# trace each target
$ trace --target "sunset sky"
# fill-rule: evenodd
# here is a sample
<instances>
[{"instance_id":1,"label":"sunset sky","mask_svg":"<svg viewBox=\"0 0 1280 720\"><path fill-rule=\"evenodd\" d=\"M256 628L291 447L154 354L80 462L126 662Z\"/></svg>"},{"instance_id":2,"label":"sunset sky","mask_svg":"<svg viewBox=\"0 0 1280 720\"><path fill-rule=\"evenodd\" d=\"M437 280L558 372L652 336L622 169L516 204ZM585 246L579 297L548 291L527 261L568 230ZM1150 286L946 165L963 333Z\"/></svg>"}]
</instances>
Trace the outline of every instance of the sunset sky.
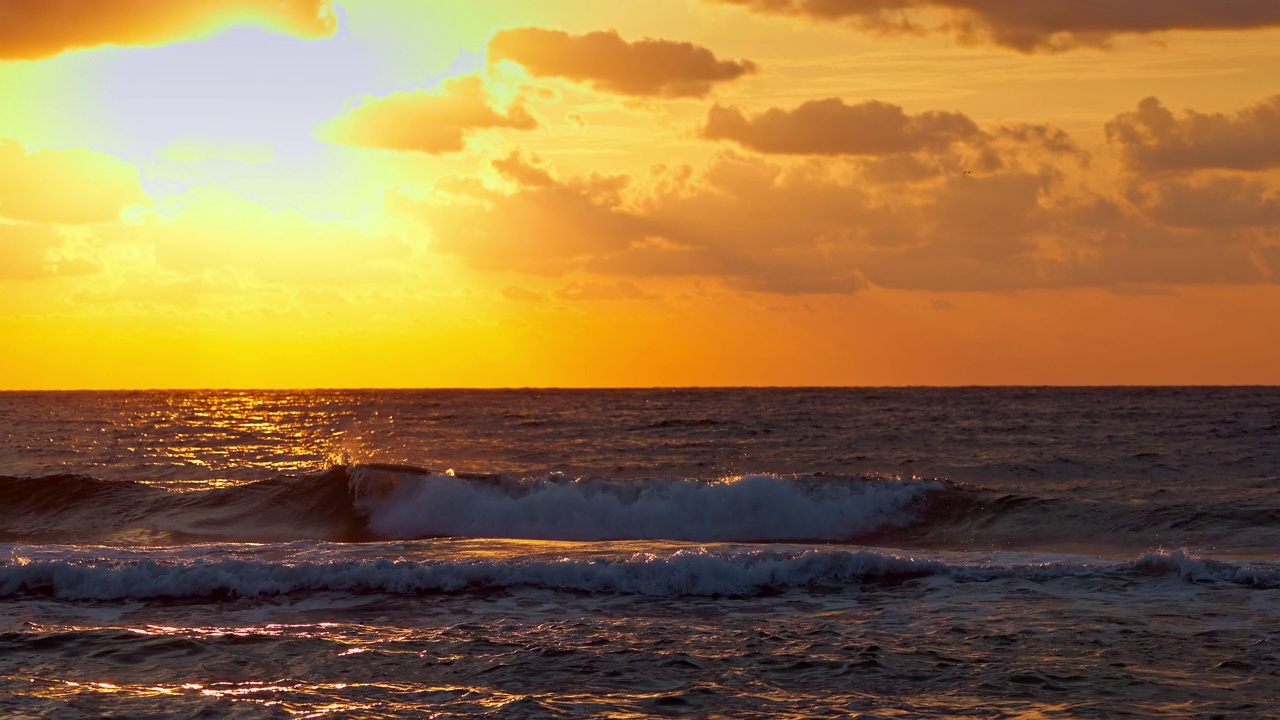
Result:
<instances>
[{"instance_id":1,"label":"sunset sky","mask_svg":"<svg viewBox=\"0 0 1280 720\"><path fill-rule=\"evenodd\" d=\"M383 387L1280 383L1280 3L1242 0L499 0L0 0L0 388Z\"/></svg>"}]
</instances>

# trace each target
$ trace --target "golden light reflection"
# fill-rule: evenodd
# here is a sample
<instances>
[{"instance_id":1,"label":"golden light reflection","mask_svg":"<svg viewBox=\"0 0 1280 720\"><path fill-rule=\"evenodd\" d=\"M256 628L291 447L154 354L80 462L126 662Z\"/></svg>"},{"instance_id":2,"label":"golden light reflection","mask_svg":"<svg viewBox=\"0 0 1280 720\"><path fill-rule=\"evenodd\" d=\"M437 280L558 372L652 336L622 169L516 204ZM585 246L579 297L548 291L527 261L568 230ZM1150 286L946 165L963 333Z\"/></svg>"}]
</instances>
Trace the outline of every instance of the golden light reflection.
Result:
<instances>
[{"instance_id":1,"label":"golden light reflection","mask_svg":"<svg viewBox=\"0 0 1280 720\"><path fill-rule=\"evenodd\" d=\"M395 683L306 682L299 680L224 682L189 682L177 684L139 684L58 680L34 677L25 679L31 684L27 697L51 700L73 700L91 696L108 697L115 701L131 699L195 697L251 704L263 707L281 707L296 717L322 717L376 709L395 711L416 712L422 709L410 703L401 703L391 700L376 702L346 699L352 697L383 695L392 698L399 694L421 695L442 694L467 694L475 696L475 703L487 708L499 708L523 696L453 685L438 686ZM314 701L317 696L331 699Z\"/></svg>"}]
</instances>

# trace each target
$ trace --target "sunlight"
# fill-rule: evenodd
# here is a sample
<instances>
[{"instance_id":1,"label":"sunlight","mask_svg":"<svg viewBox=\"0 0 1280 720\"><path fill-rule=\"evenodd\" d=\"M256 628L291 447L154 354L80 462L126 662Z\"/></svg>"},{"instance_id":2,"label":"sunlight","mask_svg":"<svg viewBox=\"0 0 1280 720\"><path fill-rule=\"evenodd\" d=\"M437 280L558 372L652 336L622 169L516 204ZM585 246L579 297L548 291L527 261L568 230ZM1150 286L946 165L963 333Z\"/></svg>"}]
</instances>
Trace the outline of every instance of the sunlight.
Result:
<instances>
[{"instance_id":1,"label":"sunlight","mask_svg":"<svg viewBox=\"0 0 1280 720\"><path fill-rule=\"evenodd\" d=\"M341 6L337 8L337 30L329 37L313 39L284 35L259 27L235 27L198 39L157 47L103 48L62 55L48 64L75 78L79 92L59 98L58 129L42 131L56 147L64 135L92 138L89 146L135 164L142 172L143 188L159 202L184 195L202 185L214 183L277 208L296 208L312 215L366 213L371 203L379 202L379 187L366 176L377 163L320 139L317 129L362 98L404 90L436 87L443 78L473 72L483 60L450 44L409 65L396 61L380 27L361 26L357 32ZM37 126L52 119L37 110L45 98L33 94L25 103L14 130ZM36 73L0 68L20 81Z\"/></svg>"},{"instance_id":2,"label":"sunlight","mask_svg":"<svg viewBox=\"0 0 1280 720\"><path fill-rule=\"evenodd\" d=\"M103 59L92 68L93 84L101 89L106 105L102 121L110 124L119 146L111 149L121 156L137 161L154 158L169 145L194 142L268 146L281 158L298 158L313 153L318 142L310 135L310 128L339 111L348 97L390 89L379 78L374 54L342 25L332 38L313 40L284 37L256 28L236 28L206 40L145 49L116 49L102 52Z\"/></svg>"}]
</instances>

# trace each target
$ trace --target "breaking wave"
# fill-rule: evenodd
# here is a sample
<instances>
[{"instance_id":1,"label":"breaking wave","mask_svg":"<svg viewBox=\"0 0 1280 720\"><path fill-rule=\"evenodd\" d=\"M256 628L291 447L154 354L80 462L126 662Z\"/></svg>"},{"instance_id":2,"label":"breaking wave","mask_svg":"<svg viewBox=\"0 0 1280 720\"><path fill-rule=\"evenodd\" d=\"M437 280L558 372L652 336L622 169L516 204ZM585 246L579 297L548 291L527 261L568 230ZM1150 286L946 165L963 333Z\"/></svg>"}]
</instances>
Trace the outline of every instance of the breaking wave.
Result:
<instances>
[{"instance_id":1,"label":"breaking wave","mask_svg":"<svg viewBox=\"0 0 1280 720\"><path fill-rule=\"evenodd\" d=\"M66 475L37 478L0 478L0 542L150 546L226 542L275 543L297 541L362 542L449 537L580 541L637 540L764 543L777 542L848 543L886 547L953 549L1042 549L1124 557L1151 547L1227 548L1236 556L1273 556L1276 504L1268 498L1174 500L1141 504L1010 494L933 479L838 475L755 475L707 480L666 478L613 479L437 473L408 465L367 464L335 467L309 475L287 476L237 486L182 493L142 483Z\"/></svg>"},{"instance_id":2,"label":"breaking wave","mask_svg":"<svg viewBox=\"0 0 1280 720\"><path fill-rule=\"evenodd\" d=\"M787 478L759 475L713 481L687 480L576 480L560 476L528 479L497 478L481 479L432 474L412 476L359 466L351 472L357 507L368 514L368 529L382 539L444 536L517 538L559 540L662 539L706 542L833 541L857 539L885 529L903 527L916 520L927 495L945 489L938 481L847 478Z\"/></svg>"},{"instance_id":3,"label":"breaking wave","mask_svg":"<svg viewBox=\"0 0 1280 720\"><path fill-rule=\"evenodd\" d=\"M340 466L310 476L284 477L234 487L179 493L140 483L108 481L73 475L38 478L0 478L0 501L8 510L0 522L0 541L129 544L174 544L215 541L282 542L293 540L363 541L453 536L558 540L647 539L760 542L800 540L850 541L919 521L929 498L948 487L940 481L825 476L781 477L762 475L714 480L682 479L617 480L439 474L411 466L372 465Z\"/></svg>"}]
</instances>

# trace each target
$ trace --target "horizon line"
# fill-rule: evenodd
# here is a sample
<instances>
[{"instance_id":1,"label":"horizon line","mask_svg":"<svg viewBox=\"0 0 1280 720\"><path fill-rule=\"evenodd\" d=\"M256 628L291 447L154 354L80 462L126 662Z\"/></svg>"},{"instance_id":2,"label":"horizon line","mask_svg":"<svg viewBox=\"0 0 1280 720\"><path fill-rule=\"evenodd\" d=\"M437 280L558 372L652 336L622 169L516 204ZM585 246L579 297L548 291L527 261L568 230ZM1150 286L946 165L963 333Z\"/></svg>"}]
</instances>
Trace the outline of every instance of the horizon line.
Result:
<instances>
[{"instance_id":1,"label":"horizon line","mask_svg":"<svg viewBox=\"0 0 1280 720\"><path fill-rule=\"evenodd\" d=\"M572 392L617 391L743 390L900 390L923 389L946 390L981 389L1243 389L1253 388L1262 389L1280 388L1280 384L1252 383L1154 383L1150 384L1120 383L1075 384L1069 383L1011 384L972 384L787 385L678 385L630 386L410 386L321 386L299 387L265 386L204 386L79 388L0 388L0 394L45 393L105 393L216 392L239 393L262 392L451 392L567 391Z\"/></svg>"}]
</instances>

